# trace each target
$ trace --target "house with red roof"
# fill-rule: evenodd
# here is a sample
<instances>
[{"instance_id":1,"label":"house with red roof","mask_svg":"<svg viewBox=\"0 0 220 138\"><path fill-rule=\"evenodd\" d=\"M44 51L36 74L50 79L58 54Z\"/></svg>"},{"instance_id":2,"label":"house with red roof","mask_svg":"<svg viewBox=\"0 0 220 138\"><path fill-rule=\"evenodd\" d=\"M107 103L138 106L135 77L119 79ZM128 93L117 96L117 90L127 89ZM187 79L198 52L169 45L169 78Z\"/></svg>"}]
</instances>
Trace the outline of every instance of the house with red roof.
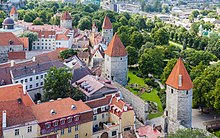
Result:
<instances>
[{"instance_id":1,"label":"house with red roof","mask_svg":"<svg viewBox=\"0 0 220 138\"><path fill-rule=\"evenodd\" d=\"M40 128L40 136L45 136L57 134L61 137L83 138L91 138L92 136L92 125L93 117L92 119L93 114L92 110L90 107L80 100L81 101L76 101L70 98L65 98L63 99L51 100L51 101L34 105L35 106L31 106L31 110L33 114L36 118L38 122L38 124Z\"/></svg>"},{"instance_id":2,"label":"house with red roof","mask_svg":"<svg viewBox=\"0 0 220 138\"><path fill-rule=\"evenodd\" d=\"M115 95L110 94L100 98L92 100L86 102L87 105L93 109L93 136L96 137L119 137L124 136L125 133L129 131L133 131L134 129L134 112L132 107L121 99L120 100L119 94L113 94Z\"/></svg>"},{"instance_id":3,"label":"house with red roof","mask_svg":"<svg viewBox=\"0 0 220 138\"><path fill-rule=\"evenodd\" d=\"M21 84L17 84L13 84L4 86L0 86L0 137L8 138L17 137L37 137L38 135L38 129L37 120L31 110L31 106L35 105L30 96Z\"/></svg>"},{"instance_id":4,"label":"house with red roof","mask_svg":"<svg viewBox=\"0 0 220 138\"><path fill-rule=\"evenodd\" d=\"M0 32L0 39L1 37L0 42L0 63L7 62L8 58L8 52L19 52L23 51L23 44L18 37L13 34L14 33L8 32Z\"/></svg>"}]
</instances>

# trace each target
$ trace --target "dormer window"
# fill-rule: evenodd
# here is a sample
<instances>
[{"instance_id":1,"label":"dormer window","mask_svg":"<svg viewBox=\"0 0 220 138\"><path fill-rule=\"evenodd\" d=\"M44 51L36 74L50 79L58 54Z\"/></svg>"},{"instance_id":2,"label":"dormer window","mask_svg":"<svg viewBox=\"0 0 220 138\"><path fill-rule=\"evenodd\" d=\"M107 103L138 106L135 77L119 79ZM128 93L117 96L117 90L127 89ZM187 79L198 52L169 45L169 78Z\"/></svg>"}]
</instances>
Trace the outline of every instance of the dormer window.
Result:
<instances>
[{"instance_id":1,"label":"dormer window","mask_svg":"<svg viewBox=\"0 0 220 138\"><path fill-rule=\"evenodd\" d=\"M54 121L53 125L54 127L58 126L58 121Z\"/></svg>"},{"instance_id":2,"label":"dormer window","mask_svg":"<svg viewBox=\"0 0 220 138\"><path fill-rule=\"evenodd\" d=\"M105 106L102 106L101 109L101 111L105 111Z\"/></svg>"},{"instance_id":3,"label":"dormer window","mask_svg":"<svg viewBox=\"0 0 220 138\"><path fill-rule=\"evenodd\" d=\"M47 129L51 127L51 123L49 122L45 124L45 125Z\"/></svg>"},{"instance_id":4,"label":"dormer window","mask_svg":"<svg viewBox=\"0 0 220 138\"><path fill-rule=\"evenodd\" d=\"M97 114L97 109L93 109L93 113L96 114Z\"/></svg>"},{"instance_id":5,"label":"dormer window","mask_svg":"<svg viewBox=\"0 0 220 138\"><path fill-rule=\"evenodd\" d=\"M75 121L79 121L79 116L75 116Z\"/></svg>"},{"instance_id":6,"label":"dormer window","mask_svg":"<svg viewBox=\"0 0 220 138\"><path fill-rule=\"evenodd\" d=\"M65 120L61 120L61 125L65 124Z\"/></svg>"},{"instance_id":7,"label":"dormer window","mask_svg":"<svg viewBox=\"0 0 220 138\"><path fill-rule=\"evenodd\" d=\"M67 120L68 123L71 123L72 121L72 117L69 117Z\"/></svg>"},{"instance_id":8,"label":"dormer window","mask_svg":"<svg viewBox=\"0 0 220 138\"><path fill-rule=\"evenodd\" d=\"M51 113L51 115L57 114L56 113L52 108Z\"/></svg>"},{"instance_id":9,"label":"dormer window","mask_svg":"<svg viewBox=\"0 0 220 138\"><path fill-rule=\"evenodd\" d=\"M76 107L73 103L73 105L71 105L71 109L74 110L76 109Z\"/></svg>"}]
</instances>

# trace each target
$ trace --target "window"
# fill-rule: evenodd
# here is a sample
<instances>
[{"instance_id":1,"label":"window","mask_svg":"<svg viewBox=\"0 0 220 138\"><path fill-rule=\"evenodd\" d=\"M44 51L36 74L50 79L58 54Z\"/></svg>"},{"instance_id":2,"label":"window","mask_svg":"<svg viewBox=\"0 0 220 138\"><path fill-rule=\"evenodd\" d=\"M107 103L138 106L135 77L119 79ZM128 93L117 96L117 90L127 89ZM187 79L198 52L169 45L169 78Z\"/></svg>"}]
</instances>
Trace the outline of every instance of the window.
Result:
<instances>
[{"instance_id":1,"label":"window","mask_svg":"<svg viewBox=\"0 0 220 138\"><path fill-rule=\"evenodd\" d=\"M39 83L36 83L36 87L40 86L39 85Z\"/></svg>"},{"instance_id":2,"label":"window","mask_svg":"<svg viewBox=\"0 0 220 138\"><path fill-rule=\"evenodd\" d=\"M32 81L32 77L31 76L30 81Z\"/></svg>"},{"instance_id":3,"label":"window","mask_svg":"<svg viewBox=\"0 0 220 138\"><path fill-rule=\"evenodd\" d=\"M28 88L28 86L26 86L26 91Z\"/></svg>"},{"instance_id":4,"label":"window","mask_svg":"<svg viewBox=\"0 0 220 138\"><path fill-rule=\"evenodd\" d=\"M124 131L130 131L131 128L129 127L125 128L124 127Z\"/></svg>"},{"instance_id":5,"label":"window","mask_svg":"<svg viewBox=\"0 0 220 138\"><path fill-rule=\"evenodd\" d=\"M77 124L75 127L75 131L78 131L79 127Z\"/></svg>"},{"instance_id":6,"label":"window","mask_svg":"<svg viewBox=\"0 0 220 138\"><path fill-rule=\"evenodd\" d=\"M41 78L43 78L43 75L41 75Z\"/></svg>"},{"instance_id":7,"label":"window","mask_svg":"<svg viewBox=\"0 0 220 138\"><path fill-rule=\"evenodd\" d=\"M68 133L71 133L72 128L70 127L68 127Z\"/></svg>"},{"instance_id":8,"label":"window","mask_svg":"<svg viewBox=\"0 0 220 138\"><path fill-rule=\"evenodd\" d=\"M15 81L15 83L18 83L18 81Z\"/></svg>"},{"instance_id":9,"label":"window","mask_svg":"<svg viewBox=\"0 0 220 138\"><path fill-rule=\"evenodd\" d=\"M173 94L173 89L171 89L171 93Z\"/></svg>"},{"instance_id":10,"label":"window","mask_svg":"<svg viewBox=\"0 0 220 138\"><path fill-rule=\"evenodd\" d=\"M43 82L39 83L42 85L43 85Z\"/></svg>"},{"instance_id":11,"label":"window","mask_svg":"<svg viewBox=\"0 0 220 138\"><path fill-rule=\"evenodd\" d=\"M101 111L105 111L105 106L102 106L101 109Z\"/></svg>"},{"instance_id":12,"label":"window","mask_svg":"<svg viewBox=\"0 0 220 138\"><path fill-rule=\"evenodd\" d=\"M76 116L75 119L75 121L78 121L79 120L79 116Z\"/></svg>"},{"instance_id":13,"label":"window","mask_svg":"<svg viewBox=\"0 0 220 138\"><path fill-rule=\"evenodd\" d=\"M28 132L32 132L32 126L28 126Z\"/></svg>"},{"instance_id":14,"label":"window","mask_svg":"<svg viewBox=\"0 0 220 138\"><path fill-rule=\"evenodd\" d=\"M58 126L58 121L57 121L53 123L54 126Z\"/></svg>"},{"instance_id":15,"label":"window","mask_svg":"<svg viewBox=\"0 0 220 138\"><path fill-rule=\"evenodd\" d=\"M23 80L20 80L21 83L23 83Z\"/></svg>"},{"instance_id":16,"label":"window","mask_svg":"<svg viewBox=\"0 0 220 138\"><path fill-rule=\"evenodd\" d=\"M30 90L32 87L32 85L30 85Z\"/></svg>"},{"instance_id":17,"label":"window","mask_svg":"<svg viewBox=\"0 0 220 138\"><path fill-rule=\"evenodd\" d=\"M68 121L68 123L71 123L72 122L72 118L69 118Z\"/></svg>"},{"instance_id":18,"label":"window","mask_svg":"<svg viewBox=\"0 0 220 138\"><path fill-rule=\"evenodd\" d=\"M27 79L25 79L25 82L27 82Z\"/></svg>"},{"instance_id":19,"label":"window","mask_svg":"<svg viewBox=\"0 0 220 138\"><path fill-rule=\"evenodd\" d=\"M19 129L15 129L15 136L19 135Z\"/></svg>"},{"instance_id":20,"label":"window","mask_svg":"<svg viewBox=\"0 0 220 138\"><path fill-rule=\"evenodd\" d=\"M105 116L105 114L102 114L102 120Z\"/></svg>"},{"instance_id":21,"label":"window","mask_svg":"<svg viewBox=\"0 0 220 138\"><path fill-rule=\"evenodd\" d=\"M75 138L79 138L78 134L75 134Z\"/></svg>"},{"instance_id":22,"label":"window","mask_svg":"<svg viewBox=\"0 0 220 138\"><path fill-rule=\"evenodd\" d=\"M96 121L97 120L97 116L95 116L97 115L93 116L93 120Z\"/></svg>"},{"instance_id":23,"label":"window","mask_svg":"<svg viewBox=\"0 0 220 138\"><path fill-rule=\"evenodd\" d=\"M93 109L94 114L97 114L97 109Z\"/></svg>"},{"instance_id":24,"label":"window","mask_svg":"<svg viewBox=\"0 0 220 138\"><path fill-rule=\"evenodd\" d=\"M38 80L39 76L36 76L36 80Z\"/></svg>"},{"instance_id":25,"label":"window","mask_svg":"<svg viewBox=\"0 0 220 138\"><path fill-rule=\"evenodd\" d=\"M47 125L46 123L46 128L50 128L51 124L49 122Z\"/></svg>"},{"instance_id":26,"label":"window","mask_svg":"<svg viewBox=\"0 0 220 138\"><path fill-rule=\"evenodd\" d=\"M116 131L112 131L112 136L116 136Z\"/></svg>"},{"instance_id":27,"label":"window","mask_svg":"<svg viewBox=\"0 0 220 138\"><path fill-rule=\"evenodd\" d=\"M64 129L61 129L61 135L64 135Z\"/></svg>"},{"instance_id":28,"label":"window","mask_svg":"<svg viewBox=\"0 0 220 138\"><path fill-rule=\"evenodd\" d=\"M186 92L186 95L188 95L188 89Z\"/></svg>"},{"instance_id":29,"label":"window","mask_svg":"<svg viewBox=\"0 0 220 138\"><path fill-rule=\"evenodd\" d=\"M61 125L65 124L65 120L61 120Z\"/></svg>"}]
</instances>

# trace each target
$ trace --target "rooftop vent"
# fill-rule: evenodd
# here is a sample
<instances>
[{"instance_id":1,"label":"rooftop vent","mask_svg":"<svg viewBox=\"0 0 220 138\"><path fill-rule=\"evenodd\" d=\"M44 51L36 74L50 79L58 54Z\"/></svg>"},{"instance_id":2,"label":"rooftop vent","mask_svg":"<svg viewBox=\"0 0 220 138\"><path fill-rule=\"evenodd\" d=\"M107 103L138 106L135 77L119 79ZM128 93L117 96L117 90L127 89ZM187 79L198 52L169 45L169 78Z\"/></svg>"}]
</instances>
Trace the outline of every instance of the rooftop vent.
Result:
<instances>
[{"instance_id":1,"label":"rooftop vent","mask_svg":"<svg viewBox=\"0 0 220 138\"><path fill-rule=\"evenodd\" d=\"M22 103L22 99L20 98L17 99L17 100L19 104Z\"/></svg>"},{"instance_id":2,"label":"rooftop vent","mask_svg":"<svg viewBox=\"0 0 220 138\"><path fill-rule=\"evenodd\" d=\"M57 98L57 100L61 100L63 98Z\"/></svg>"},{"instance_id":3,"label":"rooftop vent","mask_svg":"<svg viewBox=\"0 0 220 138\"><path fill-rule=\"evenodd\" d=\"M41 102L41 100L39 100L38 99L37 104L40 104Z\"/></svg>"},{"instance_id":4,"label":"rooftop vent","mask_svg":"<svg viewBox=\"0 0 220 138\"><path fill-rule=\"evenodd\" d=\"M50 113L52 114L50 115L55 115L56 114L55 110L51 109Z\"/></svg>"},{"instance_id":5,"label":"rooftop vent","mask_svg":"<svg viewBox=\"0 0 220 138\"><path fill-rule=\"evenodd\" d=\"M76 109L76 107L73 103L73 105L71 105L71 109L74 110Z\"/></svg>"},{"instance_id":6,"label":"rooftop vent","mask_svg":"<svg viewBox=\"0 0 220 138\"><path fill-rule=\"evenodd\" d=\"M49 102L53 102L55 100L52 99L50 100L49 101Z\"/></svg>"}]
</instances>

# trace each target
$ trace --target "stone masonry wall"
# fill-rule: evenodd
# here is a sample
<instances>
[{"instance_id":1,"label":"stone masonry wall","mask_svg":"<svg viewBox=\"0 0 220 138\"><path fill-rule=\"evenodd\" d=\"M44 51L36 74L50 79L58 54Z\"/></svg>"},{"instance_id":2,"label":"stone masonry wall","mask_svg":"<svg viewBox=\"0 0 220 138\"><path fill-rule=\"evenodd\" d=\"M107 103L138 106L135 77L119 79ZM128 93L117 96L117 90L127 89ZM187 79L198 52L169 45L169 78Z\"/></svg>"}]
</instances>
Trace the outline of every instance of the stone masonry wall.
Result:
<instances>
[{"instance_id":1,"label":"stone masonry wall","mask_svg":"<svg viewBox=\"0 0 220 138\"><path fill-rule=\"evenodd\" d=\"M127 89L125 88L121 85L115 82L114 83L114 84L119 90L122 94L124 99L127 103L131 104L134 110L135 114L138 119L138 120L142 120L145 123L147 121L148 113L148 103L143 101L142 99L135 95Z\"/></svg>"}]
</instances>

